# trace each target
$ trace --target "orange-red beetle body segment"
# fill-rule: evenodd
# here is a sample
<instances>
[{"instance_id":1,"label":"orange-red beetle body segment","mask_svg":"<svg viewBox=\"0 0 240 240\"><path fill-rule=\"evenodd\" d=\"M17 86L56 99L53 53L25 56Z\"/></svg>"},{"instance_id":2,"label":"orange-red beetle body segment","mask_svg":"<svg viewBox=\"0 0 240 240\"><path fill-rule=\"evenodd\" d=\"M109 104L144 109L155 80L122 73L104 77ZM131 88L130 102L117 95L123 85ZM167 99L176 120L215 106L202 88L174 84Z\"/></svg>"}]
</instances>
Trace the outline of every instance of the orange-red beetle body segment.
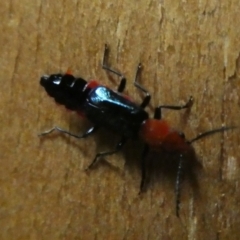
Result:
<instances>
[{"instance_id":1,"label":"orange-red beetle body segment","mask_svg":"<svg viewBox=\"0 0 240 240\"><path fill-rule=\"evenodd\" d=\"M156 147L160 146L168 134L170 133L171 129L168 123L164 120L151 119L147 119L142 123L139 134L140 134L140 137L149 145L153 147L155 146Z\"/></svg>"},{"instance_id":2,"label":"orange-red beetle body segment","mask_svg":"<svg viewBox=\"0 0 240 240\"><path fill-rule=\"evenodd\" d=\"M151 149L158 150L158 151L163 150L170 152L182 152L180 153L188 152L191 148L191 147L186 141L183 135L182 135L178 132L170 127L170 125L164 120L151 119L147 119L147 120L143 122L139 133L141 138L143 139L145 143L149 145Z\"/></svg>"}]
</instances>

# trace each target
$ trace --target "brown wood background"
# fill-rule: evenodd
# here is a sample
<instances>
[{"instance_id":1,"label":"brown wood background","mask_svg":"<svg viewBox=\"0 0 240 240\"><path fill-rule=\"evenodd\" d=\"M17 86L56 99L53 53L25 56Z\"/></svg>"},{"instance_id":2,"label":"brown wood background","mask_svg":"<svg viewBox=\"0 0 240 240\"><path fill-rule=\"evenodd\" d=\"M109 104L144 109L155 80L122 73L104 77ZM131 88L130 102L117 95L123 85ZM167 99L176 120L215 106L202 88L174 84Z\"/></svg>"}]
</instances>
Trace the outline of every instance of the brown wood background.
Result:
<instances>
[{"instance_id":1,"label":"brown wood background","mask_svg":"<svg viewBox=\"0 0 240 240\"><path fill-rule=\"evenodd\" d=\"M142 96L134 87L132 83L137 65L140 61L145 67L140 81L153 95L151 106L147 110L152 114L153 108L159 104L182 104L193 94L195 101L190 113L164 111L164 115L175 127L184 131L189 140L201 132L219 127L223 124L239 126L240 108L239 92L240 88L240 0L224 1L181 1L177 0L101 1L76 0L50 1L49 0L0 1L1 22L0 29L0 68L1 93L0 110L1 127L0 142L0 239L127 239L240 239L240 188L239 184L240 172L239 130L229 131L206 138L193 144L203 166L202 170L195 173L199 185L196 190L185 180L182 190L180 221L175 215L174 179L165 175L150 183L148 191L139 196L140 171L139 167L141 143L129 143L124 152L108 158L88 174L83 171L98 151L113 148L113 136L103 131L85 140L78 140L56 134L41 140L37 134L53 126L58 125L73 132L83 132L89 124L76 115L56 105L39 84L40 75L66 71L70 67L76 76L81 76L87 79L95 78L114 88L118 83L117 79L111 82L101 67L101 62L104 43L108 43L111 49L109 63L114 67L122 71L128 77L127 93L139 102Z\"/></svg>"}]
</instances>

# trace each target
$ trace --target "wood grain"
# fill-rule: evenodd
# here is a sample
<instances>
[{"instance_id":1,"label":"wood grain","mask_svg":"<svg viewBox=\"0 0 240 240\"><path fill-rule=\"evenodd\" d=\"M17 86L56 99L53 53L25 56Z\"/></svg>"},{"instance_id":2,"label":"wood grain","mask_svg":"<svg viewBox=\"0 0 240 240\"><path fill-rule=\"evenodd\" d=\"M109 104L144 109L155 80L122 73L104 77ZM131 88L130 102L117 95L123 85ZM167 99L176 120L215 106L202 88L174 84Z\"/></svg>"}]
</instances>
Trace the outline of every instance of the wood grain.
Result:
<instances>
[{"instance_id":1,"label":"wood grain","mask_svg":"<svg viewBox=\"0 0 240 240\"><path fill-rule=\"evenodd\" d=\"M57 106L39 85L40 75L66 71L70 67L75 75L87 79L96 79L113 88L118 84L117 78L111 81L100 67L104 43L108 43L111 49L109 60L111 66L123 72L128 79L127 93L139 102L142 96L132 84L137 64L141 62L144 67L140 81L153 95L151 106L147 109L151 114L154 107L160 104L183 104L192 95L195 101L190 113L181 112L164 111L164 116L175 127L185 132L187 138L191 139L199 133L225 125L230 126L239 126L240 108L240 27L240 4L239 0L225 1L161 1L152 0L126 1L94 1L80 0L70 1L22 0L22 1L0 1L1 23L0 80L1 86L0 117L1 121L0 150L0 239L115 239L239 239L240 211L240 197L239 178L240 174L239 129L215 135L194 143L194 147L203 168L194 174L199 186L194 189L187 178L182 187L180 220L175 215L174 177L164 174L164 168L160 171L162 175L154 178L146 192L139 196L141 142L130 142L123 153L107 158L88 174L84 170L94 156L96 152L112 148L118 138L103 131L88 139L81 141L56 134L41 140L37 134L56 125L74 132L82 132L89 124L75 114Z\"/></svg>"}]
</instances>

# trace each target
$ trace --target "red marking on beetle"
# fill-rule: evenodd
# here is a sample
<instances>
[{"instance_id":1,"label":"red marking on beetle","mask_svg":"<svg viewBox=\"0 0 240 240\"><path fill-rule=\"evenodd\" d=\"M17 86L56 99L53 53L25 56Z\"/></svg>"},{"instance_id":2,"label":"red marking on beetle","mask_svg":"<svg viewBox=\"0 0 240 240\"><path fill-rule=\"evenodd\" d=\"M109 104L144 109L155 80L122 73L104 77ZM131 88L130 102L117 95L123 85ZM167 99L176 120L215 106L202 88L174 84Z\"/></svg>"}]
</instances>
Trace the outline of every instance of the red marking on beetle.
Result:
<instances>
[{"instance_id":1,"label":"red marking on beetle","mask_svg":"<svg viewBox=\"0 0 240 240\"><path fill-rule=\"evenodd\" d=\"M149 145L151 149L155 151L159 151L164 150L168 152L178 152L185 153L191 149L190 145L186 142L185 138L183 138L179 132L174 129L170 127L169 123L165 120L151 119L147 119L147 120L143 122L141 128L139 132L140 137L142 138L145 143Z\"/></svg>"},{"instance_id":2,"label":"red marking on beetle","mask_svg":"<svg viewBox=\"0 0 240 240\"><path fill-rule=\"evenodd\" d=\"M85 88L88 88L92 89L99 86L100 84L95 80L91 80L86 84Z\"/></svg>"},{"instance_id":3,"label":"red marking on beetle","mask_svg":"<svg viewBox=\"0 0 240 240\"><path fill-rule=\"evenodd\" d=\"M66 72L66 75L72 75L72 72L70 68L68 68Z\"/></svg>"}]
</instances>

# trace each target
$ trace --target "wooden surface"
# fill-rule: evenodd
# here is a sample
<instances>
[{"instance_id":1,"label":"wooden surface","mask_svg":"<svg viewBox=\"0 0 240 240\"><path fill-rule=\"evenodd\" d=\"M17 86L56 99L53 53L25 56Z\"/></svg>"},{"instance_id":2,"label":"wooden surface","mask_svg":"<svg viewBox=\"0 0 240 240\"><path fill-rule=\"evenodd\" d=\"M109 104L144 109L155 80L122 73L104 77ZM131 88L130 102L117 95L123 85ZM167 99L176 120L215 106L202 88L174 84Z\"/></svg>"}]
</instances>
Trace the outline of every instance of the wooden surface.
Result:
<instances>
[{"instance_id":1,"label":"wooden surface","mask_svg":"<svg viewBox=\"0 0 240 240\"><path fill-rule=\"evenodd\" d=\"M174 126L185 132L187 138L191 139L201 132L219 127L223 124L229 126L239 126L240 108L240 56L240 4L239 0L225 1L155 1L144 0L136 1L89 1L85 0L67 1L37 1L24 0L20 1L1 1L0 72L1 89L0 114L1 121L0 148L1 160L0 175L0 239L91 239L221 239L240 239L240 188L239 184L240 172L239 129L214 135L193 144L203 168L195 173L198 186L186 180L182 187L180 220L175 215L174 177L164 173L164 169L159 170L162 176L154 178L146 192L139 196L141 142L130 142L123 153L108 157L89 173L83 171L98 151L111 149L117 139L110 134L103 131L85 140L78 140L54 134L41 140L37 134L56 125L74 132L82 132L90 125L76 115L55 104L39 84L40 75L66 71L70 67L75 75L88 79L99 79L102 83L115 88L118 80L111 81L100 67L104 43L108 43L111 49L109 60L110 65L122 71L128 78L127 93L139 102L142 96L132 84L137 64L141 61L144 66L141 82L153 95L151 105L147 110L152 113L153 107L162 104L184 104L191 94L195 101L190 113L164 111L164 116Z\"/></svg>"}]
</instances>

